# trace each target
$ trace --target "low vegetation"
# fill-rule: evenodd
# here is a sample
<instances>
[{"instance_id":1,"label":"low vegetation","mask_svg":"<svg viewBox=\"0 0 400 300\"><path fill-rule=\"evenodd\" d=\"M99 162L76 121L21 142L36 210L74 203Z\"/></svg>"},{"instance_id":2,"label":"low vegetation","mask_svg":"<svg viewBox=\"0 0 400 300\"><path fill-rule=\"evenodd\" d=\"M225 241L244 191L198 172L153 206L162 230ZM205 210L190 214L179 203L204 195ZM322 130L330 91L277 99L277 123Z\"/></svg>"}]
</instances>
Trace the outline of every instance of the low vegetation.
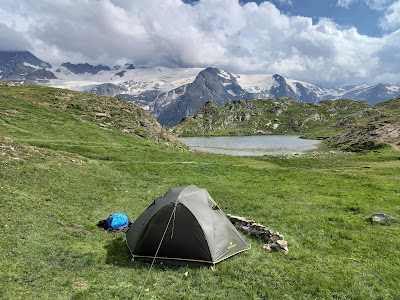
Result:
<instances>
[{"instance_id":1,"label":"low vegetation","mask_svg":"<svg viewBox=\"0 0 400 300\"><path fill-rule=\"evenodd\" d=\"M3 86L0 90L0 297L4 299L104 299L136 299L142 291L142 299L334 299L396 299L400 298L400 214L400 152L392 148L358 153L328 152L286 157L235 157L188 152L178 146L169 148L165 143L176 144L162 131L153 133L135 117L145 113L127 102L129 110L123 118L116 119L126 107L123 102L116 102L120 107L113 112L113 104L108 105L108 98L36 86ZM96 227L96 222L115 212L126 213L133 221L153 200L171 187L190 184L206 188L224 212L251 218L284 235L289 247L289 254L262 251L262 241L246 236L252 248L211 268L193 268L156 265L150 272L148 264L131 261L124 234L107 234ZM373 213L387 213L397 221L382 224L371 221ZM135 132L124 132L126 121ZM70 95L68 100L58 95Z\"/></svg>"}]
</instances>

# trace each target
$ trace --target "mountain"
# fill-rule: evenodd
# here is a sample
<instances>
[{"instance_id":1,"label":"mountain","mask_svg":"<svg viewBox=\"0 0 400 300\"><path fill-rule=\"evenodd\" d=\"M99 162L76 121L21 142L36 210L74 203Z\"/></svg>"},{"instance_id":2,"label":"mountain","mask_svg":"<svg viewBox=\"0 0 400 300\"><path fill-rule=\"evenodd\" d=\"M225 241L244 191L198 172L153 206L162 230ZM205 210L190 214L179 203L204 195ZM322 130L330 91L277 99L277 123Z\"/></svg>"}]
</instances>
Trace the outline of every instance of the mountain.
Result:
<instances>
[{"instance_id":1,"label":"mountain","mask_svg":"<svg viewBox=\"0 0 400 300\"><path fill-rule=\"evenodd\" d=\"M159 95L154 105L153 114L161 124L170 126L178 124L181 119L186 116L195 114L207 101L212 100L218 104L223 104L233 99L249 99L249 94L239 86L234 76L230 74L215 68L207 68L199 73L196 78L192 83L179 87L171 91Z\"/></svg>"},{"instance_id":2,"label":"mountain","mask_svg":"<svg viewBox=\"0 0 400 300\"><path fill-rule=\"evenodd\" d=\"M240 86L247 91L251 95L251 99L262 99L286 97L290 97L298 101L305 102L317 102L324 99L325 90L314 85L300 81L295 80L282 77L278 74L273 75L261 74L257 74L255 75L235 75Z\"/></svg>"},{"instance_id":3,"label":"mountain","mask_svg":"<svg viewBox=\"0 0 400 300\"><path fill-rule=\"evenodd\" d=\"M93 75L98 73L101 71L109 71L111 70L108 66L104 65L100 65L94 66L87 63L71 64L73 63L68 62L61 64L61 65L70 71L75 74L79 74L88 73L93 74Z\"/></svg>"},{"instance_id":4,"label":"mountain","mask_svg":"<svg viewBox=\"0 0 400 300\"><path fill-rule=\"evenodd\" d=\"M272 75L261 74L253 75L232 74L213 68L209 68L200 72L194 82L168 91L161 92L155 89L150 89L134 94L124 93L115 96L134 102L143 107L156 117L161 124L171 126L176 125L182 116L193 116L201 106L210 100L218 104L224 104L235 99L261 99L289 97L299 102L317 103L324 100L334 99L335 100L344 98L364 101L370 104L375 104L400 95L400 84L380 84L373 86L366 84L336 88L325 89L308 83L283 77L278 74ZM205 82L214 84L204 84L204 78L203 74L209 74ZM219 85L215 83L224 78Z\"/></svg>"},{"instance_id":5,"label":"mountain","mask_svg":"<svg viewBox=\"0 0 400 300\"><path fill-rule=\"evenodd\" d=\"M361 100L373 105L383 101L397 97L400 93L400 84L382 84L382 83L372 86L365 83L358 85L347 86L340 88L326 89L323 99L337 99L337 97L357 100Z\"/></svg>"},{"instance_id":6,"label":"mountain","mask_svg":"<svg viewBox=\"0 0 400 300\"><path fill-rule=\"evenodd\" d=\"M44 80L51 79L56 79L55 75L50 71L46 69L49 69L53 67L50 64L39 59L27 51L23 51L9 52L0 51L0 80L24 81L25 82L40 82Z\"/></svg>"},{"instance_id":7,"label":"mountain","mask_svg":"<svg viewBox=\"0 0 400 300\"><path fill-rule=\"evenodd\" d=\"M91 65L87 63L64 63L59 66L53 66L37 58L29 52L0 52L0 80L9 80L30 83L46 84L50 86L88 92L115 97L136 103L154 116L163 125L174 126L185 116L193 116L206 102L210 100L218 104L224 104L235 99L264 99L286 97L290 97L299 102L317 103L324 100L345 98L364 101L370 104L375 104L400 95L400 84L392 84L382 83L375 85L364 84L342 87L324 88L301 81L287 78L280 75L257 74L253 75L229 73L215 68L169 68L165 67L137 68L132 64L118 65L111 68L105 65Z\"/></svg>"}]
</instances>

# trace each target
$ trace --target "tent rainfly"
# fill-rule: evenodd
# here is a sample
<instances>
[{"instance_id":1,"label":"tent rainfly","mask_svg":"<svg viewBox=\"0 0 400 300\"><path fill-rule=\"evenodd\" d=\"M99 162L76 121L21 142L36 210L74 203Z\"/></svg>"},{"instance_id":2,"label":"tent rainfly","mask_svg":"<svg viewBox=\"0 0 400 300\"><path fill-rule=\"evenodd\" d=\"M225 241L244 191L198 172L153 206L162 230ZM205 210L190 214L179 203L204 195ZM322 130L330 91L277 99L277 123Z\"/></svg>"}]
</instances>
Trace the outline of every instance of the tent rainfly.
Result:
<instances>
[{"instance_id":1,"label":"tent rainfly","mask_svg":"<svg viewBox=\"0 0 400 300\"><path fill-rule=\"evenodd\" d=\"M190 185L191 186L172 188L163 195L155 199L153 203L142 213L130 227L126 236L127 244L135 260L178 265L214 265L219 262L238 253L248 250L250 246L231 223L205 189Z\"/></svg>"}]
</instances>

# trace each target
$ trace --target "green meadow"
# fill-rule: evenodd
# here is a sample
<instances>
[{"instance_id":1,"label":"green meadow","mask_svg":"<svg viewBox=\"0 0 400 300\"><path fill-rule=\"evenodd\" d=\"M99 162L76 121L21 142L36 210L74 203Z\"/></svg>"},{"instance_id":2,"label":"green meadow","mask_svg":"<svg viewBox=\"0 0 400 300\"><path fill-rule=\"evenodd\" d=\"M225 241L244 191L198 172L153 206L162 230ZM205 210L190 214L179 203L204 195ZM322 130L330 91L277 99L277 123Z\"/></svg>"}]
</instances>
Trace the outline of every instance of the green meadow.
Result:
<instances>
[{"instance_id":1,"label":"green meadow","mask_svg":"<svg viewBox=\"0 0 400 300\"><path fill-rule=\"evenodd\" d=\"M324 152L286 157L236 157L188 152L182 147L172 147L159 140L145 138L150 135L146 128L136 128L140 135L123 133L117 125L105 127L91 117L90 106L79 97L106 99L72 92L74 106L68 110L70 99L53 97L63 90L32 86L0 87L0 299L137 299L141 293L141 299L400 299L400 152L389 147L380 150L356 153L340 152ZM209 268L194 268L156 265L150 270L149 264L132 261L123 233L109 234L97 228L96 223L113 212L121 212L135 220L155 198L171 188L191 184L206 188L224 212L252 219L282 234L288 242L289 254L262 250L263 241L250 236L244 236L253 248ZM387 213L395 219L391 222L377 223L372 221L373 213ZM108 110L99 102L96 111Z\"/></svg>"}]
</instances>

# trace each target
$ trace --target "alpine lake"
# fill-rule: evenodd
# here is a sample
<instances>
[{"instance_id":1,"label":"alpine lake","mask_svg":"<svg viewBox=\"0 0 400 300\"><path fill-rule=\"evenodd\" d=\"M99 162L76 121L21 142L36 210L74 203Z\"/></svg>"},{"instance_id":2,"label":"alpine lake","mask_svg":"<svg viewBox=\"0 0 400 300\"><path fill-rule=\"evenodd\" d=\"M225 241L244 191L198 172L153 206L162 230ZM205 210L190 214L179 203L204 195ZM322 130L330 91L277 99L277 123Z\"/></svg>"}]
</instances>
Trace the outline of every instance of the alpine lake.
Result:
<instances>
[{"instance_id":1,"label":"alpine lake","mask_svg":"<svg viewBox=\"0 0 400 300\"><path fill-rule=\"evenodd\" d=\"M298 135L260 135L256 136L239 136L217 137L190 137L180 138L181 141L193 150L209 153L220 154L225 154L235 156L240 156L287 155L302 154L317 151L321 145L321 141L317 140L303 139Z\"/></svg>"}]
</instances>

